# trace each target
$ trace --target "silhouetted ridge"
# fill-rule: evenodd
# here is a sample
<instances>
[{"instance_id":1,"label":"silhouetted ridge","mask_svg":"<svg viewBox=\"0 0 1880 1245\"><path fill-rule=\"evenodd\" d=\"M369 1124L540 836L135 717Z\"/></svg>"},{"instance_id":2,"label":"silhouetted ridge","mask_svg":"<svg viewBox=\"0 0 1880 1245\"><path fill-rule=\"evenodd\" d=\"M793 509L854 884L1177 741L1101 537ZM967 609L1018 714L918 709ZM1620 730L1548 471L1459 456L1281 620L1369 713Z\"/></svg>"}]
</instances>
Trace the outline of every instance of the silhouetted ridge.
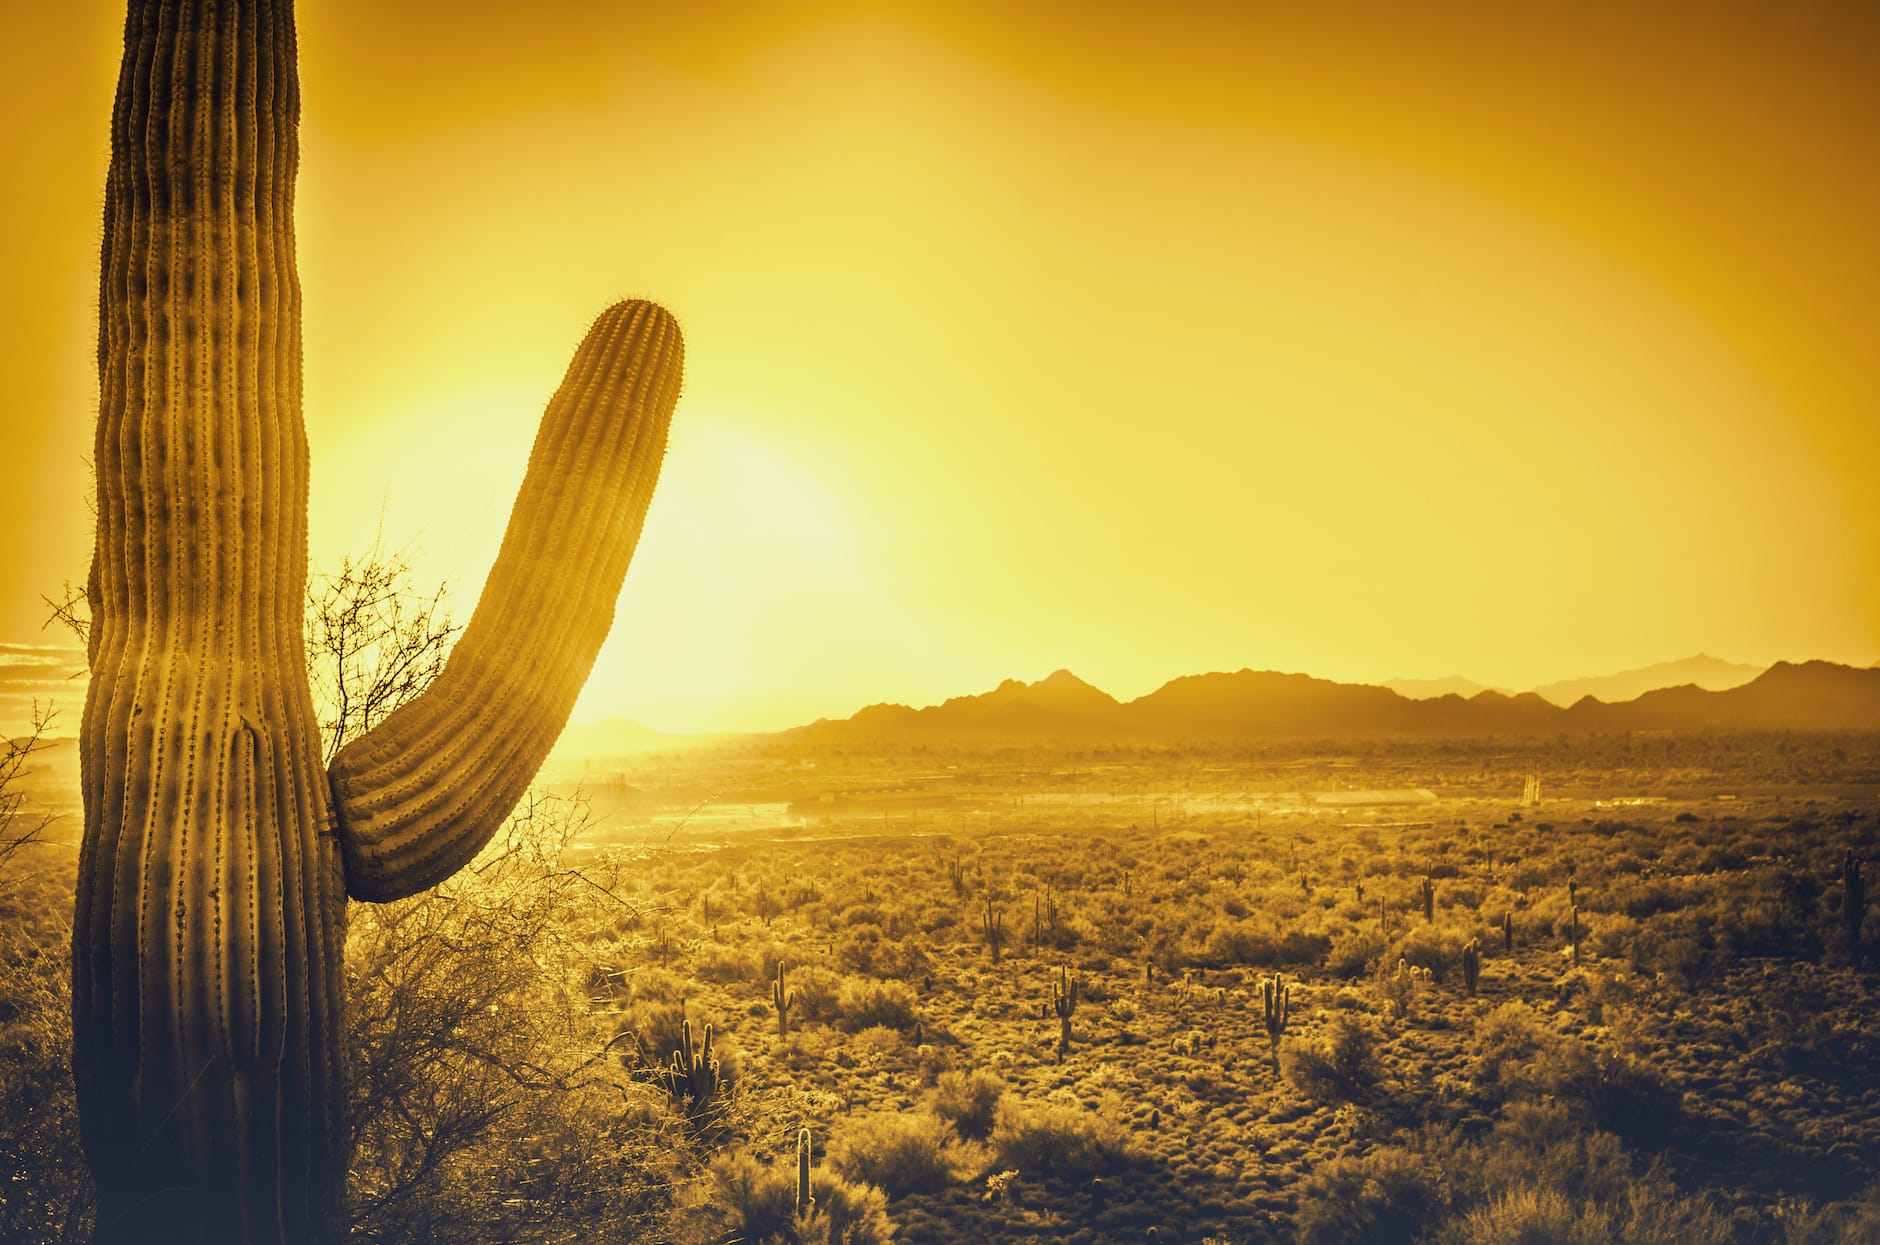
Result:
<instances>
[{"instance_id":1,"label":"silhouetted ridge","mask_svg":"<svg viewBox=\"0 0 1880 1245\"><path fill-rule=\"evenodd\" d=\"M990 692L952 698L938 706L873 705L842 721L824 720L786 733L808 739L954 740L1171 742L1232 738L1332 738L1358 736L1456 736L1640 730L1880 730L1880 668L1861 669L1820 661L1779 663L1743 686L1717 692L1690 685L1659 689L1614 705L1589 695L1562 709L1534 692L1513 695L1484 690L1467 699L1453 693L1431 699L1413 700L1382 686L1338 683L1303 674L1246 669L1178 677L1146 695L1125 704L1062 669L1036 684L1007 679Z\"/></svg>"}]
</instances>

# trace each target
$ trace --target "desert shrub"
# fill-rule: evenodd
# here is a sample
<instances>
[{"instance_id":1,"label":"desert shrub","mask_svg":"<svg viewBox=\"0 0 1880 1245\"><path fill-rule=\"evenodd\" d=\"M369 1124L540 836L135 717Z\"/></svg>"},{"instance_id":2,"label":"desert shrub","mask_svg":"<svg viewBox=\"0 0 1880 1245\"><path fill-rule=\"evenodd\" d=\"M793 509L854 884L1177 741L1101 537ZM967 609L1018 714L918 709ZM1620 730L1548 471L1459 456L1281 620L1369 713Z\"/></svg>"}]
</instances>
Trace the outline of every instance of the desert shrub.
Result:
<instances>
[{"instance_id":1,"label":"desert shrub","mask_svg":"<svg viewBox=\"0 0 1880 1245\"><path fill-rule=\"evenodd\" d=\"M893 1240L894 1228L886 1212L886 1196L877 1188L848 1180L824 1166L810 1173L814 1212L807 1220L797 1218L795 1202L797 1171L794 1155L785 1155L773 1163L763 1163L743 1150L718 1154L694 1188L686 1206L676 1215L671 1238L679 1245L877 1245Z\"/></svg>"},{"instance_id":2,"label":"desert shrub","mask_svg":"<svg viewBox=\"0 0 1880 1245\"><path fill-rule=\"evenodd\" d=\"M1665 913L1681 911L1689 905L1691 897L1686 886L1667 878L1619 877L1604 889L1602 906L1618 911L1636 920L1642 920Z\"/></svg>"},{"instance_id":3,"label":"desert shrub","mask_svg":"<svg viewBox=\"0 0 1880 1245\"><path fill-rule=\"evenodd\" d=\"M79 1150L77 1106L71 1071L70 924L72 893L69 879L48 868L0 859L0 1101L0 1233L0 1240L33 1245L89 1240L93 1196L84 1163L73 1161Z\"/></svg>"},{"instance_id":4,"label":"desert shrub","mask_svg":"<svg viewBox=\"0 0 1880 1245\"><path fill-rule=\"evenodd\" d=\"M1235 965L1270 965L1276 960L1276 943L1274 937L1253 922L1241 919L1223 919L1213 924L1195 958L1197 964L1213 968Z\"/></svg>"},{"instance_id":5,"label":"desert shrub","mask_svg":"<svg viewBox=\"0 0 1880 1245\"><path fill-rule=\"evenodd\" d=\"M834 956L839 966L852 973L888 977L909 977L928 971L929 961L927 954L915 943L889 936L880 926L865 923L845 929L834 942Z\"/></svg>"},{"instance_id":6,"label":"desert shrub","mask_svg":"<svg viewBox=\"0 0 1880 1245\"><path fill-rule=\"evenodd\" d=\"M707 943L695 950L690 962L693 973L705 980L723 984L740 983L755 983L762 980L762 965L759 955L750 950Z\"/></svg>"},{"instance_id":7,"label":"desert shrub","mask_svg":"<svg viewBox=\"0 0 1880 1245\"><path fill-rule=\"evenodd\" d=\"M1477 1021L1473 1044L1477 1052L1471 1074L1479 1089L1498 1101L1553 1099L1574 1112L1580 1123L1596 1125L1634 1140L1655 1139L1677 1120L1680 1100L1652 1067L1622 1052L1591 1044L1547 1028L1531 1009L1520 1003L1506 1003Z\"/></svg>"},{"instance_id":8,"label":"desert shrub","mask_svg":"<svg viewBox=\"0 0 1880 1245\"><path fill-rule=\"evenodd\" d=\"M1593 957L1603 959L1632 959L1639 935L1640 924L1630 916L1615 913L1602 915L1596 924L1589 929L1586 943Z\"/></svg>"},{"instance_id":9,"label":"desert shrub","mask_svg":"<svg viewBox=\"0 0 1880 1245\"><path fill-rule=\"evenodd\" d=\"M1735 1239L1732 1224L1708 1198L1684 1196L1655 1166L1638 1174L1625 1147L1610 1133L1584 1128L1565 1107L1549 1103L1512 1105L1484 1144L1457 1148L1448 1162L1460 1185L1457 1214L1428 1238L1439 1245L1485 1245L1489 1242L1563 1242L1573 1245L1723 1245Z\"/></svg>"},{"instance_id":10,"label":"desert shrub","mask_svg":"<svg viewBox=\"0 0 1880 1245\"><path fill-rule=\"evenodd\" d=\"M996 1120L997 1108L1006 1091L1005 1083L996 1076L981 1069L953 1070L941 1074L929 1096L929 1104L936 1114L952 1123L959 1136L970 1141L984 1140L992 1133Z\"/></svg>"},{"instance_id":11,"label":"desert shrub","mask_svg":"<svg viewBox=\"0 0 1880 1245\"><path fill-rule=\"evenodd\" d=\"M687 1015L683 1004L675 1002L636 1000L628 1005L615 1020L615 1040L612 1044L624 1066L643 1069L663 1064L681 1045L682 1026ZM695 1028L702 1034L702 1023L695 1023Z\"/></svg>"},{"instance_id":12,"label":"desert shrub","mask_svg":"<svg viewBox=\"0 0 1880 1245\"><path fill-rule=\"evenodd\" d=\"M837 962L845 971L867 975L885 970L883 949L887 938L880 926L870 923L848 926L835 943L834 954Z\"/></svg>"},{"instance_id":13,"label":"desert shrub","mask_svg":"<svg viewBox=\"0 0 1880 1245\"><path fill-rule=\"evenodd\" d=\"M1385 951L1386 939L1373 924L1349 930L1331 941L1324 962L1325 971L1333 977L1348 981L1363 976Z\"/></svg>"},{"instance_id":14,"label":"desert shrub","mask_svg":"<svg viewBox=\"0 0 1880 1245\"><path fill-rule=\"evenodd\" d=\"M883 1025L873 1025L855 1033L848 1043L850 1050L864 1059L881 1062L899 1054L905 1049L906 1042L900 1030Z\"/></svg>"},{"instance_id":15,"label":"desert shrub","mask_svg":"<svg viewBox=\"0 0 1880 1245\"><path fill-rule=\"evenodd\" d=\"M1632 1161L1619 1139L1612 1134L1585 1128L1563 1104L1550 1101L1508 1103L1486 1144L1460 1157L1455 1166L1464 1173L1475 1195L1482 1198L1498 1191L1545 1185L1576 1201L1610 1201L1623 1197L1631 1181Z\"/></svg>"},{"instance_id":16,"label":"desert shrub","mask_svg":"<svg viewBox=\"0 0 1880 1245\"><path fill-rule=\"evenodd\" d=\"M1554 1188L1542 1187L1509 1190L1496 1195L1492 1201L1472 1208L1443 1233L1443 1240L1454 1245L1605 1245L1612 1240L1609 1222L1594 1209L1579 1210Z\"/></svg>"},{"instance_id":17,"label":"desert shrub","mask_svg":"<svg viewBox=\"0 0 1880 1245\"><path fill-rule=\"evenodd\" d=\"M869 925L881 928L887 925L888 918L880 907L872 904L857 904L844 909L836 918L836 924L846 927Z\"/></svg>"},{"instance_id":18,"label":"desert shrub","mask_svg":"<svg viewBox=\"0 0 1880 1245\"><path fill-rule=\"evenodd\" d=\"M676 1148L662 1096L645 1085L619 1090L609 1083L601 1030L568 1000L579 997L588 963L570 950L571 939L612 919L611 873L590 872L591 886L571 887L565 852L586 818L578 804L531 798L512 817L476 867L417 897L355 910L347 951L347 1044L353 1072L351 1111L357 1143L352 1170L353 1239L366 1242L444 1239L546 1240L564 1236L570 1222L598 1235L632 1235L663 1209ZM672 1004L638 1003L646 1031L658 1034Z\"/></svg>"},{"instance_id":19,"label":"desert shrub","mask_svg":"<svg viewBox=\"0 0 1880 1245\"><path fill-rule=\"evenodd\" d=\"M1325 1104L1364 1100L1376 1086L1380 1072L1374 1028L1366 1018L1343 1012L1334 1015L1324 1029L1314 1037L1284 1040L1279 1053L1282 1076L1306 1097Z\"/></svg>"},{"instance_id":20,"label":"desert shrub","mask_svg":"<svg viewBox=\"0 0 1880 1245\"><path fill-rule=\"evenodd\" d=\"M1127 1132L1117 1120L1113 1102L1096 1111L1061 1102L1027 1103L1008 1097L1000 1102L990 1144L996 1168L1018 1170L1026 1175L1068 1181L1087 1180L1119 1171L1134 1158Z\"/></svg>"},{"instance_id":21,"label":"desert shrub","mask_svg":"<svg viewBox=\"0 0 1880 1245\"><path fill-rule=\"evenodd\" d=\"M1401 958L1414 968L1426 970L1435 982L1442 982L1450 971L1458 966L1469 937L1461 928L1451 925L1417 924L1397 939L1385 958L1391 964Z\"/></svg>"},{"instance_id":22,"label":"desert shrub","mask_svg":"<svg viewBox=\"0 0 1880 1245\"><path fill-rule=\"evenodd\" d=\"M1555 1035L1543 1027L1538 1015L1523 1002L1507 1002L1477 1020L1471 1045L1477 1053L1470 1073L1478 1088L1499 1101L1532 1094L1536 1085L1528 1066L1539 1049L1555 1040Z\"/></svg>"},{"instance_id":23,"label":"desert shrub","mask_svg":"<svg viewBox=\"0 0 1880 1245\"><path fill-rule=\"evenodd\" d=\"M1441 1173L1424 1156L1400 1146L1384 1146L1362 1157L1339 1157L1319 1167L1303 1182L1295 1221L1297 1238L1301 1245L1336 1245L1361 1241L1374 1245L1412 1245L1445 1208L1447 1200Z\"/></svg>"},{"instance_id":24,"label":"desert shrub","mask_svg":"<svg viewBox=\"0 0 1880 1245\"><path fill-rule=\"evenodd\" d=\"M964 1145L948 1121L930 1110L905 1114L875 1114L846 1120L831 1138L827 1154L828 1165L847 1179L877 1186L893 1199L908 1193L935 1192L973 1176L984 1167L984 1152Z\"/></svg>"},{"instance_id":25,"label":"desert shrub","mask_svg":"<svg viewBox=\"0 0 1880 1245\"><path fill-rule=\"evenodd\" d=\"M840 988L837 1006L841 1027L854 1032L877 1025L903 1030L911 1028L917 1019L918 996L914 988L901 981L883 981L865 978L851 978L844 981Z\"/></svg>"},{"instance_id":26,"label":"desert shrub","mask_svg":"<svg viewBox=\"0 0 1880 1245\"><path fill-rule=\"evenodd\" d=\"M805 1020L828 1022L839 1016L839 995L843 979L837 973L818 965L791 966L787 970L787 987L794 993L797 1016Z\"/></svg>"},{"instance_id":27,"label":"desert shrub","mask_svg":"<svg viewBox=\"0 0 1880 1245\"><path fill-rule=\"evenodd\" d=\"M1802 1205L1791 1210L1785 1224L1785 1245L1840 1245L1844 1242L1880 1240L1880 1182L1867 1187L1857 1199L1820 1206Z\"/></svg>"},{"instance_id":28,"label":"desert shrub","mask_svg":"<svg viewBox=\"0 0 1880 1245\"><path fill-rule=\"evenodd\" d=\"M1636 970L1649 974L1664 974L1688 988L1700 987L1716 976L1719 966L1714 939L1707 925L1687 912L1663 915L1640 922L1629 949L1629 959Z\"/></svg>"}]
</instances>

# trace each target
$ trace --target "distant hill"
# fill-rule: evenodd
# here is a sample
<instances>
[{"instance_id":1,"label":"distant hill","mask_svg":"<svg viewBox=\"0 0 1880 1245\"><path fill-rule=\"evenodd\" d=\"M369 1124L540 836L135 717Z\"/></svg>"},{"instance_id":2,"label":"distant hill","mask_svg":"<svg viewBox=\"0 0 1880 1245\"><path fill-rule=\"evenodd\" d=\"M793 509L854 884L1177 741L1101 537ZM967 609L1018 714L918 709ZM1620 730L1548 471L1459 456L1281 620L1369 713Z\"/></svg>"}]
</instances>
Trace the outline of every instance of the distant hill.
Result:
<instances>
[{"instance_id":1,"label":"distant hill","mask_svg":"<svg viewBox=\"0 0 1880 1245\"><path fill-rule=\"evenodd\" d=\"M867 707L837 726L851 725L860 732L893 735L938 731L951 736L985 738L1037 736L1055 738L1076 738L1115 731L1118 701L1065 670L1060 670L1031 685L1010 678L988 693L952 698L940 705L917 710L900 704L878 704ZM826 721L801 729L814 730L832 725Z\"/></svg>"},{"instance_id":2,"label":"distant hill","mask_svg":"<svg viewBox=\"0 0 1880 1245\"><path fill-rule=\"evenodd\" d=\"M1692 657L1603 676L1588 677L1547 684L1534 689L1536 694L1556 705L1566 707L1590 696L1609 704L1632 700L1656 690L1689 685L1712 691L1722 691L1748 684L1764 672L1765 667L1729 662L1701 653Z\"/></svg>"},{"instance_id":3,"label":"distant hill","mask_svg":"<svg viewBox=\"0 0 1880 1245\"><path fill-rule=\"evenodd\" d=\"M990 692L920 709L899 705L873 705L844 720L823 720L779 734L806 743L997 741L1030 744L1056 741L1167 742L1232 738L1537 735L1638 730L1880 730L1880 668L1861 669L1824 662L1779 663L1744 685L1717 691L1691 686L1660 688L1616 705L1589 696L1564 709L1531 692L1513 696L1491 691L1414 700L1386 687L1338 683L1299 674L1247 670L1180 677L1144 696L1123 704L1064 670L1031 685L1010 679Z\"/></svg>"},{"instance_id":4,"label":"distant hill","mask_svg":"<svg viewBox=\"0 0 1880 1245\"><path fill-rule=\"evenodd\" d=\"M1492 690L1504 695L1514 695L1508 688L1492 688L1460 675L1453 675L1445 678L1435 679L1415 679L1403 678L1387 680L1381 685L1411 700L1433 699L1448 695L1455 695L1468 699L1484 691Z\"/></svg>"}]
</instances>

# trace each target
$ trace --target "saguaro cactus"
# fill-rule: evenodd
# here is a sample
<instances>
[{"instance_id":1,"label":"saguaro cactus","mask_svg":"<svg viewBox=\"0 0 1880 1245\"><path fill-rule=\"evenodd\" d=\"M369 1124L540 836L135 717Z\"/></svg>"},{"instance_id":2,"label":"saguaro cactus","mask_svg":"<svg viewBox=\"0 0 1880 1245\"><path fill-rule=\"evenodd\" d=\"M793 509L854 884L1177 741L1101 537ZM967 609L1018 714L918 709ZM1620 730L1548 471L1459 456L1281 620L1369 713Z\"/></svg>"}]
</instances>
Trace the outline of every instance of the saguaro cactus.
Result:
<instances>
[{"instance_id":1,"label":"saguaro cactus","mask_svg":"<svg viewBox=\"0 0 1880 1245\"><path fill-rule=\"evenodd\" d=\"M1277 973L1271 976L1263 978L1260 985L1264 1026L1269 1036L1269 1041L1277 1058L1277 1049L1290 1018L1290 987L1285 983L1283 974Z\"/></svg>"},{"instance_id":2,"label":"saguaro cactus","mask_svg":"<svg viewBox=\"0 0 1880 1245\"><path fill-rule=\"evenodd\" d=\"M1056 1049L1057 1059L1060 1064L1068 1054L1071 1044L1071 1020L1080 999L1080 988L1074 975L1070 974L1067 967L1061 967L1058 979L1052 985L1051 1009L1058 1019L1060 1028L1058 1044Z\"/></svg>"},{"instance_id":3,"label":"saguaro cactus","mask_svg":"<svg viewBox=\"0 0 1880 1245\"><path fill-rule=\"evenodd\" d=\"M131 0L112 129L101 260L96 547L87 591L94 618L81 752L85 821L74 926L74 1063L84 1144L99 1192L98 1242L313 1242L339 1240L350 1142L340 1041L346 898L395 899L439 881L474 855L513 807L560 729L602 640L658 473L683 353L672 317L650 303L621 303L596 320L545 415L497 565L447 669L430 691L348 746L325 773L302 649L309 460L301 412L300 300L292 224L299 105L292 0Z\"/></svg>"},{"instance_id":4,"label":"saguaro cactus","mask_svg":"<svg viewBox=\"0 0 1880 1245\"><path fill-rule=\"evenodd\" d=\"M714 1050L714 1030L710 1022L704 1026L702 1043L695 1044L690 1018L682 1020L680 1046L670 1054L670 1067L664 1077L667 1093L674 1103L691 1115L700 1114L714 1106L722 1085L721 1066Z\"/></svg>"},{"instance_id":5,"label":"saguaro cactus","mask_svg":"<svg viewBox=\"0 0 1880 1245\"><path fill-rule=\"evenodd\" d=\"M812 1145L811 1130L806 1125L799 1130L797 1142L797 1172L795 1202L796 1215L806 1221L814 1212L814 1202L811 1180Z\"/></svg>"},{"instance_id":6,"label":"saguaro cactus","mask_svg":"<svg viewBox=\"0 0 1880 1245\"><path fill-rule=\"evenodd\" d=\"M780 961L777 966L775 976L772 983L772 1004L776 1012L779 1038L788 1037L788 1014L795 1003L795 992L787 988L785 965Z\"/></svg>"},{"instance_id":7,"label":"saguaro cactus","mask_svg":"<svg viewBox=\"0 0 1880 1245\"><path fill-rule=\"evenodd\" d=\"M1004 938L1004 919L994 903L990 894L984 897L983 911L981 917L981 927L988 946L991 960L997 961Z\"/></svg>"}]
</instances>

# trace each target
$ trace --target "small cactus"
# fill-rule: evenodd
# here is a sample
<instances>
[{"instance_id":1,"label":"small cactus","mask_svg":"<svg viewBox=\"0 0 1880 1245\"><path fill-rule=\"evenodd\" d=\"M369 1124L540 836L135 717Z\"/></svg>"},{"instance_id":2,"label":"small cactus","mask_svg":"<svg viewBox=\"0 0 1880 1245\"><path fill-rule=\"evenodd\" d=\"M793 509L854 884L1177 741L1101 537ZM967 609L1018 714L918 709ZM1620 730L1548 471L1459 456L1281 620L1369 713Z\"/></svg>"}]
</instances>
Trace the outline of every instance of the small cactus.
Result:
<instances>
[{"instance_id":1,"label":"small cactus","mask_svg":"<svg viewBox=\"0 0 1880 1245\"><path fill-rule=\"evenodd\" d=\"M1471 997L1476 995L1479 983L1481 961L1479 940L1471 939L1462 952L1461 964L1466 992Z\"/></svg>"},{"instance_id":2,"label":"small cactus","mask_svg":"<svg viewBox=\"0 0 1880 1245\"><path fill-rule=\"evenodd\" d=\"M1070 974L1067 968L1061 967L1058 980L1053 983L1051 1006L1059 1021L1060 1029L1057 1051L1058 1060L1060 1064L1068 1054L1071 1044L1071 1018L1080 999L1080 988L1074 975Z\"/></svg>"},{"instance_id":3,"label":"small cactus","mask_svg":"<svg viewBox=\"0 0 1880 1245\"><path fill-rule=\"evenodd\" d=\"M1512 954L1514 947L1514 924L1511 910L1504 913L1504 917L1501 926L1505 954Z\"/></svg>"},{"instance_id":4,"label":"small cactus","mask_svg":"<svg viewBox=\"0 0 1880 1245\"><path fill-rule=\"evenodd\" d=\"M989 893L984 899L984 909L981 919L982 929L992 960L998 960L1004 937L1004 921Z\"/></svg>"},{"instance_id":5,"label":"small cactus","mask_svg":"<svg viewBox=\"0 0 1880 1245\"><path fill-rule=\"evenodd\" d=\"M1278 1047L1290 1017L1290 987L1286 985L1281 974L1261 979L1261 991L1264 1023L1276 1063L1278 1056Z\"/></svg>"},{"instance_id":6,"label":"small cactus","mask_svg":"<svg viewBox=\"0 0 1880 1245\"><path fill-rule=\"evenodd\" d=\"M814 1213L814 1200L810 1181L812 1153L811 1130L806 1125L799 1130L797 1141L797 1172L795 1202L796 1213L799 1218L806 1218Z\"/></svg>"},{"instance_id":7,"label":"small cactus","mask_svg":"<svg viewBox=\"0 0 1880 1245\"><path fill-rule=\"evenodd\" d=\"M694 1044L692 1023L689 1018L682 1021L680 1048L671 1054L671 1070L665 1078L668 1095L690 1114L698 1113L711 1105L722 1087L719 1062L713 1050L714 1036L713 1025L706 1023L702 1043Z\"/></svg>"},{"instance_id":8,"label":"small cactus","mask_svg":"<svg viewBox=\"0 0 1880 1245\"><path fill-rule=\"evenodd\" d=\"M786 970L783 963L779 961L772 985L772 1003L776 1013L779 1039L788 1036L788 1013L794 1007L795 999L794 991L786 988Z\"/></svg>"},{"instance_id":9,"label":"small cactus","mask_svg":"<svg viewBox=\"0 0 1880 1245\"><path fill-rule=\"evenodd\" d=\"M1034 906L1031 931L1031 941L1034 946L1040 946L1056 938L1059 926L1059 913L1056 899L1047 892L1044 896L1034 896Z\"/></svg>"},{"instance_id":10,"label":"small cactus","mask_svg":"<svg viewBox=\"0 0 1880 1245\"><path fill-rule=\"evenodd\" d=\"M1433 922L1434 916L1434 888L1431 879L1426 875L1422 880L1420 890L1420 898L1423 911L1426 922Z\"/></svg>"}]
</instances>

